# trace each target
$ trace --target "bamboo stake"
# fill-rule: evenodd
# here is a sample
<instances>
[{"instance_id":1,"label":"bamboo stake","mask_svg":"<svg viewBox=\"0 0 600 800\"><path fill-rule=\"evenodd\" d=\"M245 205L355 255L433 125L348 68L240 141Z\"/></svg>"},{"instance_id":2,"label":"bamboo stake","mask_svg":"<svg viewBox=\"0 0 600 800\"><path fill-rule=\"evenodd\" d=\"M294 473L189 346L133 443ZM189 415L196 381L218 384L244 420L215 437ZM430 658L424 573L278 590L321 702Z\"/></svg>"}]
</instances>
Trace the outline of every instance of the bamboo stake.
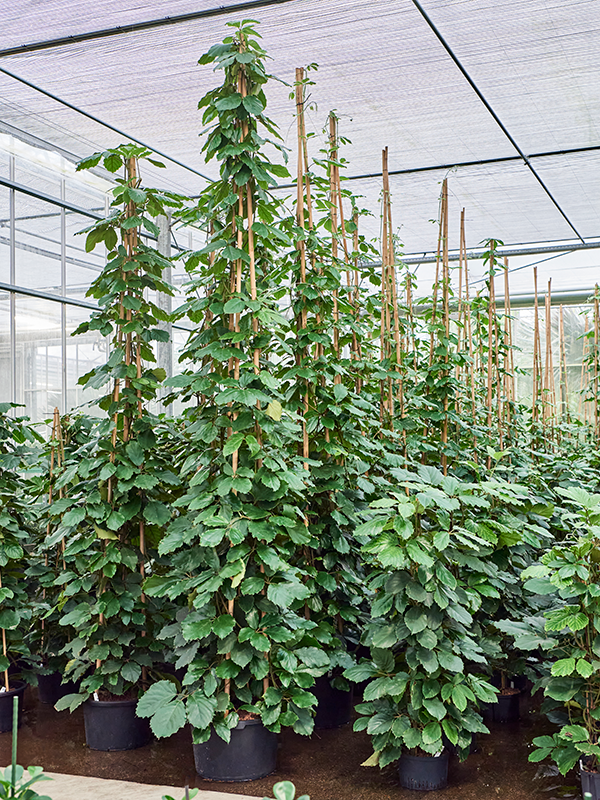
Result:
<instances>
[{"instance_id":1,"label":"bamboo stake","mask_svg":"<svg viewBox=\"0 0 600 800\"><path fill-rule=\"evenodd\" d=\"M2 628L2 638L3 654L6 659L7 657L7 647L6 632L4 628ZM4 683L6 691L10 691L9 682L9 677L8 668L4 670ZM2 574L0 569L0 590L2 587Z\"/></svg>"},{"instance_id":2,"label":"bamboo stake","mask_svg":"<svg viewBox=\"0 0 600 800\"><path fill-rule=\"evenodd\" d=\"M242 273L242 258L236 260L235 277L235 292L241 295ZM244 218L244 186L237 186L238 202L238 217ZM240 69L238 76L238 92L244 98L247 93L247 88L244 70ZM240 361L239 357L234 357L233 367L235 380L239 383L240 375ZM239 452L237 449L232 455L232 471L234 478L237 473L239 458ZM237 236L236 241L238 250L243 250L243 229L240 225L236 230ZM240 312L236 312L234 318L234 332L240 332ZM227 613L233 617L234 613L234 598L227 600ZM226 678L224 684L224 690L228 697L231 693L231 678ZM244 123L240 128L240 141L244 141L247 134L247 128ZM253 356L254 370L257 371L256 356ZM240 51L244 51L244 42L241 41ZM231 658L231 653L225 653L226 660ZM237 412L233 413L233 420L237 419ZM239 341L234 344L239 350ZM256 294L255 279L254 280L254 294ZM230 428L228 436L232 435L232 428ZM248 198L249 192L247 192L247 208L248 206ZM250 260L253 261L253 254ZM233 225L235 226L235 219Z\"/></svg>"},{"instance_id":3,"label":"bamboo stake","mask_svg":"<svg viewBox=\"0 0 600 800\"><path fill-rule=\"evenodd\" d=\"M434 337L433 325L436 319L439 284L440 261L442 250L445 208L444 201L444 196L447 196L447 179L443 179L442 188L440 199L440 216L438 232L438 239L436 259L436 269L432 301L432 314L431 321L432 329L430 335L429 367L433 364Z\"/></svg>"},{"instance_id":4,"label":"bamboo stake","mask_svg":"<svg viewBox=\"0 0 600 800\"><path fill-rule=\"evenodd\" d=\"M463 261L462 239L459 242L459 272L458 293L457 298L458 302L457 325L457 342L456 349L459 354L464 348L463 342L466 342L466 320L462 320L465 315L466 307L463 301L463 272L464 268ZM457 364L455 368L455 379L458 386L460 386L463 369L461 365ZM455 401L455 406L458 417L460 415L461 407L461 394L457 391ZM461 212L461 228L463 223L464 208ZM457 424L457 434L458 432L458 422Z\"/></svg>"},{"instance_id":5,"label":"bamboo stake","mask_svg":"<svg viewBox=\"0 0 600 800\"><path fill-rule=\"evenodd\" d=\"M538 418L539 383L541 366L541 345L540 341L539 320L537 273L536 265L533 270L534 278L534 331L533 354L533 374L532 421L535 424Z\"/></svg>"},{"instance_id":6,"label":"bamboo stake","mask_svg":"<svg viewBox=\"0 0 600 800\"><path fill-rule=\"evenodd\" d=\"M429 357L428 362L430 368L433 363L435 336L435 324L437 316L437 311L440 271L440 267L444 237L446 206L444 198L447 197L447 179L444 179L440 196L439 216L438 239L436 259L436 269L432 301L432 313L430 327ZM426 424L423 431L423 438L427 440L428 434L428 425ZM425 461L425 453L422 453L421 458L423 464Z\"/></svg>"},{"instance_id":7,"label":"bamboo stake","mask_svg":"<svg viewBox=\"0 0 600 800\"><path fill-rule=\"evenodd\" d=\"M559 381L561 401L561 418L569 421L568 406L568 380L566 360L566 354L564 330L564 320L563 305L561 304L559 308L559 349L560 377Z\"/></svg>"},{"instance_id":8,"label":"bamboo stake","mask_svg":"<svg viewBox=\"0 0 600 800\"><path fill-rule=\"evenodd\" d=\"M515 402L514 369L514 357L512 331L512 324L510 294L509 281L509 270L508 259L504 256L504 276L505 298L504 306L505 320L505 337L506 357L505 361L506 383L506 396L508 404L507 409L507 419L510 424L511 412L510 404Z\"/></svg>"},{"instance_id":9,"label":"bamboo stake","mask_svg":"<svg viewBox=\"0 0 600 800\"><path fill-rule=\"evenodd\" d=\"M597 439L600 439L600 419L598 415L599 410L598 397L598 384L600 377L600 372L598 362L598 346L600 339L600 296L598 288L598 284L596 284L594 295L594 431Z\"/></svg>"},{"instance_id":10,"label":"bamboo stake","mask_svg":"<svg viewBox=\"0 0 600 800\"><path fill-rule=\"evenodd\" d=\"M495 259L495 252L496 244L493 238L490 242L489 273L488 314L488 340L487 345L488 349L487 358L487 392L486 396L487 422L488 437L491 439L492 406L492 400L494 355L495 349L494 344L495 324L494 326L495 312L495 273L494 269ZM489 470L492 462L491 456L488 456L487 464Z\"/></svg>"},{"instance_id":11,"label":"bamboo stake","mask_svg":"<svg viewBox=\"0 0 600 800\"><path fill-rule=\"evenodd\" d=\"M330 111L329 120L329 141L330 145L329 156L330 162L329 166L330 188L330 211L332 242L332 260L335 264L338 256L338 244L337 240L338 230L337 201L336 202L337 169L338 152L337 137L337 119L334 113ZM334 320L333 337L333 347L337 358L339 358L339 321L338 290L333 290L333 316ZM341 376L336 373L334 377L334 383L341 383Z\"/></svg>"},{"instance_id":12,"label":"bamboo stake","mask_svg":"<svg viewBox=\"0 0 600 800\"><path fill-rule=\"evenodd\" d=\"M359 218L358 211L355 211L353 218L354 225L353 244L354 261L353 278L354 282L353 297L353 303L355 310L354 318L357 325L360 318L360 296L359 283L358 260L358 251L359 239L358 224ZM362 356L360 343L357 336L356 330L353 327L352 336L352 348L355 360L359 362ZM362 380L359 372L356 372L355 389L358 395L362 389Z\"/></svg>"},{"instance_id":13,"label":"bamboo stake","mask_svg":"<svg viewBox=\"0 0 600 800\"><path fill-rule=\"evenodd\" d=\"M579 416L583 418L585 424L587 421L587 403L585 399L585 393L587 390L587 379L584 385L584 381L587 376L586 362L588 346L588 341L589 321L587 313L584 318L584 332L582 352L581 378L580 383L579 410Z\"/></svg>"},{"instance_id":14,"label":"bamboo stake","mask_svg":"<svg viewBox=\"0 0 600 800\"><path fill-rule=\"evenodd\" d=\"M449 295L449 273L448 250L448 195L447 180L444 180L442 201L444 209L443 217L442 270L442 290L443 312L446 340L444 361L447 369L449 361L448 352L449 344L450 322ZM449 406L448 387L448 373L446 368L444 375L446 382L444 393L444 414L442 426L442 464L443 474L447 476L447 458L448 428L448 410Z\"/></svg>"},{"instance_id":15,"label":"bamboo stake","mask_svg":"<svg viewBox=\"0 0 600 800\"><path fill-rule=\"evenodd\" d=\"M545 303L545 330L546 342L545 365L544 387L545 391L544 406L544 415L546 423L553 429L553 420L556 406L554 375L552 344L552 338L551 289L551 279L549 279Z\"/></svg>"},{"instance_id":16,"label":"bamboo stake","mask_svg":"<svg viewBox=\"0 0 600 800\"><path fill-rule=\"evenodd\" d=\"M308 156L305 152L306 139L304 113L304 68L297 68L295 91L298 147L297 156L297 206L296 210L297 224L305 231L305 184L309 192L308 163L307 165ZM304 460L303 465L305 470L309 469L308 462L310 447L306 418L309 410L309 383L305 380L305 389L303 398L302 421L302 453ZM300 258L300 283L304 286L307 280L306 271L306 245L303 237L297 244ZM303 294L300 318L300 326L302 330L306 329L307 323L307 315L304 296ZM305 524L308 525L308 521L305 517Z\"/></svg>"},{"instance_id":17,"label":"bamboo stake","mask_svg":"<svg viewBox=\"0 0 600 800\"><path fill-rule=\"evenodd\" d=\"M477 462L477 437L476 433L477 415L475 386L474 365L475 356L474 351L472 329L471 309L469 293L469 286L468 263L466 245L465 218L465 209L461 209L460 236L460 241L459 245L464 269L465 311L465 319L467 340L468 344L469 362L467 373L467 381L470 391L473 429L473 456L476 464Z\"/></svg>"}]
</instances>

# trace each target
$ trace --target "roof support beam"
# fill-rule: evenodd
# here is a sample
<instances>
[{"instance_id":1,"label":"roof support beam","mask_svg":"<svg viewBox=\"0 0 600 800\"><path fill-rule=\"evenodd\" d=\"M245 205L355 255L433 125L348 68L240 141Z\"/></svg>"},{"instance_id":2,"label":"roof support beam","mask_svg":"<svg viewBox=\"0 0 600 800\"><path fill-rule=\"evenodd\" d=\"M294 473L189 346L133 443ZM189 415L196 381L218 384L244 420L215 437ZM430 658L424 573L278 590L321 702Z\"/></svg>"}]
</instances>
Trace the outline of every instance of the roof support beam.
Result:
<instances>
[{"instance_id":1,"label":"roof support beam","mask_svg":"<svg viewBox=\"0 0 600 800\"><path fill-rule=\"evenodd\" d=\"M393 170L389 170L389 175L409 175L423 172L448 171L457 168L492 165L497 164L524 161L520 155L508 156L451 163L408 168ZM533 159L600 151L600 145L570 148L554 151L548 151L528 154L527 159ZM361 180L381 178L382 172L376 172L344 176L342 180ZM296 184L282 184L277 188L291 188Z\"/></svg>"},{"instance_id":2,"label":"roof support beam","mask_svg":"<svg viewBox=\"0 0 600 800\"><path fill-rule=\"evenodd\" d=\"M0 50L0 57L19 55L71 44L84 42L156 28L224 15L244 13L248 11L264 7L290 2L293 0L249 0L245 2L234 3L188 13L139 22L128 25L96 30L53 39L29 43L18 46Z\"/></svg>"},{"instance_id":3,"label":"roof support beam","mask_svg":"<svg viewBox=\"0 0 600 800\"><path fill-rule=\"evenodd\" d=\"M193 168L177 160L157 149L145 143L139 139L109 124L104 121L32 83L0 66L0 72L57 102L125 138L152 151L152 153L166 159L172 163L185 169L201 177L211 183L213 179Z\"/></svg>"},{"instance_id":4,"label":"roof support beam","mask_svg":"<svg viewBox=\"0 0 600 800\"><path fill-rule=\"evenodd\" d=\"M477 86L462 63L424 9L419 0L412 0L413 3L471 87L504 134L523 160L561 215L580 240L584 243L584 240L548 188L531 163L528 157L521 149L483 94Z\"/></svg>"},{"instance_id":5,"label":"roof support beam","mask_svg":"<svg viewBox=\"0 0 600 800\"><path fill-rule=\"evenodd\" d=\"M0 186L4 186L43 201L67 210L74 213L96 220L104 219L104 214L100 214L88 209L83 208L34 189L27 185L16 182L6 178L0 177Z\"/></svg>"},{"instance_id":6,"label":"roof support beam","mask_svg":"<svg viewBox=\"0 0 600 800\"><path fill-rule=\"evenodd\" d=\"M498 247L495 251L496 257L531 255L546 253L565 253L577 250L600 249L600 241L584 242L556 243L541 245L530 244L521 246L505 247ZM403 264L414 264L435 263L438 257L432 253L424 253L420 255L412 253L404 255L400 255L398 259ZM482 259L486 251L484 248L469 250L466 255L467 259L472 260ZM449 252L448 259L452 261L459 261L459 251Z\"/></svg>"}]
</instances>

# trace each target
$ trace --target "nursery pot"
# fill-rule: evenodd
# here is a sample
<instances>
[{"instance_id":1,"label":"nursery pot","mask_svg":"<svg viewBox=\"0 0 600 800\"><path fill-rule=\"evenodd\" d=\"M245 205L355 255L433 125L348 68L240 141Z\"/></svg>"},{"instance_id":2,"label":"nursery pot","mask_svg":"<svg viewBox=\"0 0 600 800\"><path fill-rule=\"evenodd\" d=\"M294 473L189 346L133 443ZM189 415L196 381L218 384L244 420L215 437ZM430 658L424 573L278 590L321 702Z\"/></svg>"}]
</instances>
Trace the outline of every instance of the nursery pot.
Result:
<instances>
[{"instance_id":1,"label":"nursery pot","mask_svg":"<svg viewBox=\"0 0 600 800\"><path fill-rule=\"evenodd\" d=\"M437 790L445 788L447 784L449 753L445 749L441 754L434 756L415 756L403 753L399 759L398 766L400 785L404 788L423 791Z\"/></svg>"},{"instance_id":2,"label":"nursery pot","mask_svg":"<svg viewBox=\"0 0 600 800\"><path fill-rule=\"evenodd\" d=\"M459 749L457 745L453 745L447 738L444 733L442 737L442 741L446 750L447 750L450 755L457 756L459 755ZM477 753L478 749L478 745L477 734L473 734L471 740L469 750L469 754Z\"/></svg>"},{"instance_id":3,"label":"nursery pot","mask_svg":"<svg viewBox=\"0 0 600 800\"><path fill-rule=\"evenodd\" d=\"M590 772L586 770L583 760L580 760L580 775L582 794L585 798L585 792L591 794L592 800L600 800L600 772Z\"/></svg>"},{"instance_id":4,"label":"nursery pot","mask_svg":"<svg viewBox=\"0 0 600 800\"><path fill-rule=\"evenodd\" d=\"M135 713L137 701L133 700L99 701L89 700L84 703L84 718L86 742L90 749L105 751L118 751L129 750L144 746L150 741L151 735L148 720L138 718Z\"/></svg>"},{"instance_id":5,"label":"nursery pot","mask_svg":"<svg viewBox=\"0 0 600 800\"><path fill-rule=\"evenodd\" d=\"M43 703L53 705L61 698L67 694L78 692L75 682L69 681L65 684L62 684L62 674L58 672L54 672L49 674L40 674L37 676L38 686L38 700Z\"/></svg>"},{"instance_id":6,"label":"nursery pot","mask_svg":"<svg viewBox=\"0 0 600 800\"><path fill-rule=\"evenodd\" d=\"M277 734L267 730L258 718L248 720L241 720L235 728L231 730L231 738L228 744L213 731L206 742L192 745L197 775L210 780L236 782L254 780L265 776L275 771L277 754Z\"/></svg>"},{"instance_id":7,"label":"nursery pot","mask_svg":"<svg viewBox=\"0 0 600 800\"><path fill-rule=\"evenodd\" d=\"M316 679L315 684L311 691L316 697L318 701L315 716L315 729L328 729L341 727L349 722L353 706L353 695L352 688L348 691L340 690L332 687L327 676L323 676Z\"/></svg>"},{"instance_id":8,"label":"nursery pot","mask_svg":"<svg viewBox=\"0 0 600 800\"><path fill-rule=\"evenodd\" d=\"M493 716L493 721L498 723L515 722L519 720L520 716L519 703L520 691L516 690L512 694L498 695L497 702L491 705Z\"/></svg>"},{"instance_id":9,"label":"nursery pot","mask_svg":"<svg viewBox=\"0 0 600 800\"><path fill-rule=\"evenodd\" d=\"M10 685L13 687L10 691L0 692L0 732L7 732L12 730L13 722L13 700L16 695L18 698L18 725L20 728L22 722L23 700L26 684L20 681L12 681Z\"/></svg>"}]
</instances>

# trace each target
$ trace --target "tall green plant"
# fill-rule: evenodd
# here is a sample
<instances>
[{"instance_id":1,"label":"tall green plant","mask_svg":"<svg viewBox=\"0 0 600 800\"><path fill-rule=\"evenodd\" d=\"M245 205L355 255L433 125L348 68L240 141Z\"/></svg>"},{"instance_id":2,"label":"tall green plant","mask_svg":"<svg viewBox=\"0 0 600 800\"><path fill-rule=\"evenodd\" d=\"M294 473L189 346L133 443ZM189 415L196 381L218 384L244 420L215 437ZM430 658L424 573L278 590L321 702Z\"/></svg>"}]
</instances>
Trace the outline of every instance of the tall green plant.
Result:
<instances>
[{"instance_id":1,"label":"tall green plant","mask_svg":"<svg viewBox=\"0 0 600 800\"><path fill-rule=\"evenodd\" d=\"M242 713L257 715L271 731L288 725L304 735L312 732L314 696L308 689L329 666L328 636L302 613L310 594L306 573L297 565L296 552L307 540L302 503L309 479L296 446L300 429L294 409L288 408L275 374L274 354L285 349L290 326L277 305L286 290L278 256L279 246L292 244L280 222L281 204L268 193L275 177L288 175L285 167L272 163L264 153L266 137L279 148L277 130L265 115L265 56L251 21L232 25L234 32L200 59L202 65L214 63L223 73L223 83L199 101L208 130L203 152L220 163L220 178L202 192L196 209L184 217L202 220L208 230L207 247L187 255L186 266L191 278L188 303L181 309L196 324L182 355L194 365L169 383L184 401L195 397L197 403L186 410L180 471L189 488L175 504L178 512L158 550L170 559L170 566L145 581L147 595L175 599L181 606L176 621L164 628L160 637L172 646L179 667L186 668L182 686L166 680L151 687L138 704L138 715L150 717L155 734L166 737L190 721L195 742L207 741L213 730L227 742Z\"/></svg>"},{"instance_id":2,"label":"tall green plant","mask_svg":"<svg viewBox=\"0 0 600 800\"><path fill-rule=\"evenodd\" d=\"M375 592L369 622L363 641L371 647L371 658L346 671L346 677L356 681L371 679L364 692L364 702L356 708L362 716L355 722L355 730L366 730L372 736L375 753L368 763L383 766L399 758L404 748L416 754L438 754L444 747L444 738L466 755L474 732L486 731L477 707L481 702L494 702L496 693L484 674L488 656L484 632L474 618L486 596L497 596L502 585L498 572L485 563L494 550L494 539L475 523L477 511L484 514L489 505L488 496L477 485L463 483L430 467L421 467L417 474L397 469L398 489L371 504L370 518L357 529L356 535L364 538L365 557L372 559L375 567L369 583Z\"/></svg>"},{"instance_id":3,"label":"tall green plant","mask_svg":"<svg viewBox=\"0 0 600 800\"><path fill-rule=\"evenodd\" d=\"M101 306L75 333L96 330L112 339L109 360L80 379L80 383L107 391L95 404L105 415L90 432L90 438L67 459L60 485L67 488L66 496L51 505L48 513L57 523L46 544L49 548L64 537L66 545L63 556L66 567L57 580L64 588L57 607L63 612L59 624L71 633L65 651L69 656L68 675L81 680L79 693L62 698L56 707L73 709L93 693L134 694L151 679L151 672L162 648L155 635L163 620L161 604L144 597L141 583L152 567L152 552L171 516L170 491L179 482L164 448L159 447L162 423L148 408L165 374L154 366L153 341L165 341L167 334L160 324L169 318L150 297L157 292L173 294L161 275L169 263L142 235L159 235L155 218L180 205L180 198L170 193L142 187L139 174L140 162L152 155L147 149L129 144L84 158L79 168L93 168L101 162L112 173L124 168L125 176L116 180L110 216L87 229L86 250L104 244L108 254L106 265L88 292Z\"/></svg>"},{"instance_id":4,"label":"tall green plant","mask_svg":"<svg viewBox=\"0 0 600 800\"><path fill-rule=\"evenodd\" d=\"M547 700L543 706L561 726L559 733L534 738L536 749L529 757L531 761L540 761L550 757L564 776L581 759L586 770L597 771L600 758L600 497L577 487L559 490L569 506L562 511L573 532L568 539L542 556L541 563L524 571L525 587L536 594L554 595L552 605L545 613L545 631L530 633L524 642L522 635L515 643L526 649L542 646L551 664L550 673L542 682Z\"/></svg>"},{"instance_id":5,"label":"tall green plant","mask_svg":"<svg viewBox=\"0 0 600 800\"><path fill-rule=\"evenodd\" d=\"M32 611L25 574L27 563L27 548L33 537L35 519L29 502L30 489L23 474L27 467L32 444L40 441L40 437L28 426L26 418L12 416L17 405L3 402L0 406L0 626L1 632L0 671L4 673L2 683L5 690L11 689L8 668L31 655L25 636L31 620Z\"/></svg>"}]
</instances>

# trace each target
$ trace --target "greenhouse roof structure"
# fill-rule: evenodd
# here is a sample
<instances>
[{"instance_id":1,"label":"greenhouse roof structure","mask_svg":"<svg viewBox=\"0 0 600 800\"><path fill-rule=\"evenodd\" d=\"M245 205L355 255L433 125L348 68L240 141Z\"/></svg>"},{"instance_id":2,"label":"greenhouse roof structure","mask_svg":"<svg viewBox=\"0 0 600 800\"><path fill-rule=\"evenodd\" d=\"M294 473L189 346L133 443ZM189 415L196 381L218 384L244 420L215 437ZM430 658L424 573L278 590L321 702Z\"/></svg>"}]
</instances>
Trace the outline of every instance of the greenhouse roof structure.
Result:
<instances>
[{"instance_id":1,"label":"greenhouse roof structure","mask_svg":"<svg viewBox=\"0 0 600 800\"><path fill-rule=\"evenodd\" d=\"M377 232L382 148L388 146L395 221L407 255L434 251L439 182L448 175L457 240L460 208L466 208L468 245L472 248L487 237L496 237L513 249L582 248L600 245L600 63L597 57L600 34L600 8L595 0L349 0L148 0L141 5L137 0L45 0L17 0L0 11L3 34L0 52L0 123L2 132L20 132L76 158L132 137L168 157L167 167L147 179L194 194L216 175L216 163L205 164L200 152L198 99L220 79L209 68L196 65L201 54L224 37L227 21L257 18L273 74L291 85L295 67L316 63L309 118L318 142L328 111L336 109L342 134L352 141L343 151L352 188L375 214L372 231ZM296 132L289 86L275 81L268 85L269 111L289 148L292 175Z\"/></svg>"}]
</instances>

